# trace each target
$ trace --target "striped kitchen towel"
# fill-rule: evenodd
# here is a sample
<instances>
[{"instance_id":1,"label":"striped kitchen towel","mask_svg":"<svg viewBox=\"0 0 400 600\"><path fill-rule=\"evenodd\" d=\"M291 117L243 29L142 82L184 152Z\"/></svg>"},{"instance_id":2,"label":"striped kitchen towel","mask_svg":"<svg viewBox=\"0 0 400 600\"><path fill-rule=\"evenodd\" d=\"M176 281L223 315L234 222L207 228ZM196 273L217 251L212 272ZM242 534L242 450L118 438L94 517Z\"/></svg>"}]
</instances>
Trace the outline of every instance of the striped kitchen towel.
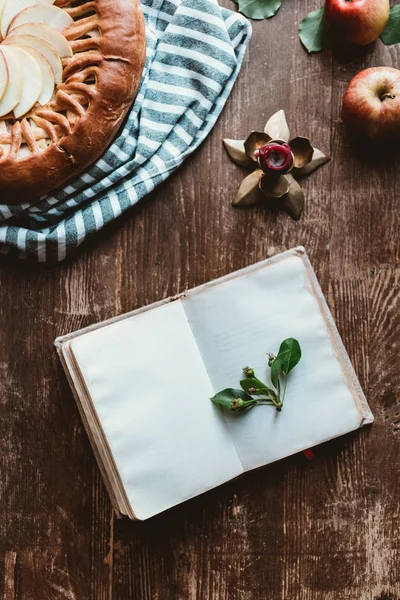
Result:
<instances>
[{"instance_id":1,"label":"striped kitchen towel","mask_svg":"<svg viewBox=\"0 0 400 600\"><path fill-rule=\"evenodd\" d=\"M250 24L242 15L220 7L217 0L141 0L147 24L147 59L139 93L123 128L114 142L101 158L86 172L73 180L62 190L35 203L16 206L0 205L0 251L41 262L60 262L87 238L135 204L164 180L201 144L213 127L230 93L241 66L245 50L251 35Z\"/></svg>"}]
</instances>

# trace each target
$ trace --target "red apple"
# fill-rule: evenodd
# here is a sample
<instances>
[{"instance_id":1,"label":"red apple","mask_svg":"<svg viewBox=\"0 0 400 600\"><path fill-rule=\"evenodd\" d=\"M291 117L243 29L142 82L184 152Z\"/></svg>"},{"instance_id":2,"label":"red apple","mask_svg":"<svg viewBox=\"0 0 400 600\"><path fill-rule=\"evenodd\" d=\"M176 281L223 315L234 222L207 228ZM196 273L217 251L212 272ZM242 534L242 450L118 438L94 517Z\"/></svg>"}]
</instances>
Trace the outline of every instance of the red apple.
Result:
<instances>
[{"instance_id":1,"label":"red apple","mask_svg":"<svg viewBox=\"0 0 400 600\"><path fill-rule=\"evenodd\" d=\"M343 101L343 119L349 129L359 136L382 141L400 137L400 70L388 67L377 67L364 70L357 74L351 81L345 93Z\"/></svg>"},{"instance_id":2,"label":"red apple","mask_svg":"<svg viewBox=\"0 0 400 600\"><path fill-rule=\"evenodd\" d=\"M330 32L334 36L346 42L359 46L367 45L376 40L382 33L385 28L389 18L390 8L390 4L389 0L326 0L325 5L325 21Z\"/></svg>"}]
</instances>

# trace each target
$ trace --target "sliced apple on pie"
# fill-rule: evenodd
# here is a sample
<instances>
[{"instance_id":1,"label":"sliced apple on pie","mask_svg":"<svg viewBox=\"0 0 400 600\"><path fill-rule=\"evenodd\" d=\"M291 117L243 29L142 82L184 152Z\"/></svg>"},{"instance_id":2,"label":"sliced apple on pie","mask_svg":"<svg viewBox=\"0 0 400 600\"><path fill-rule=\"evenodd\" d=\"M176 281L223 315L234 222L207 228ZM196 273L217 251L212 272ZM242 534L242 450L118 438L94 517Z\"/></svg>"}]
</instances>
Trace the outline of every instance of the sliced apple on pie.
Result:
<instances>
[{"instance_id":1,"label":"sliced apple on pie","mask_svg":"<svg viewBox=\"0 0 400 600\"><path fill-rule=\"evenodd\" d=\"M16 36L27 35L33 36L44 41L53 48L60 58L73 56L73 53L71 47L64 36L47 25L40 23L26 23L15 28L10 31L6 39L9 40Z\"/></svg>"},{"instance_id":2,"label":"sliced apple on pie","mask_svg":"<svg viewBox=\"0 0 400 600\"><path fill-rule=\"evenodd\" d=\"M63 69L61 60L54 47L43 39L32 35L19 35L17 36L13 36L7 37L3 44L9 46L19 46L25 49L30 48L37 51L48 63L52 71L54 78L54 83L58 85L62 82L62 75Z\"/></svg>"},{"instance_id":3,"label":"sliced apple on pie","mask_svg":"<svg viewBox=\"0 0 400 600\"><path fill-rule=\"evenodd\" d=\"M5 38L9 27L14 18L25 9L30 7L34 5L53 5L55 0L35 0L34 2L31 0L6 0L4 4L1 16L1 34L3 38Z\"/></svg>"},{"instance_id":4,"label":"sliced apple on pie","mask_svg":"<svg viewBox=\"0 0 400 600\"><path fill-rule=\"evenodd\" d=\"M8 64L4 55L0 50L0 100L2 99L6 91L8 84L9 79Z\"/></svg>"},{"instance_id":5,"label":"sliced apple on pie","mask_svg":"<svg viewBox=\"0 0 400 600\"><path fill-rule=\"evenodd\" d=\"M67 11L58 6L54 6L55 0L0 0L0 30L2 38L0 60L0 97L3 101L0 105L0 118L12 112L16 120L27 114L37 103L43 107L55 97L56 86L62 83L63 66L60 58L73 57L72 47L61 32L75 22Z\"/></svg>"},{"instance_id":6,"label":"sliced apple on pie","mask_svg":"<svg viewBox=\"0 0 400 600\"><path fill-rule=\"evenodd\" d=\"M145 26L139 0L0 0L0 196L3 203L17 203L36 198L61 185L84 169L98 158L111 142L134 99L140 82L145 59Z\"/></svg>"},{"instance_id":7,"label":"sliced apple on pie","mask_svg":"<svg viewBox=\"0 0 400 600\"><path fill-rule=\"evenodd\" d=\"M52 100L55 89L55 78L50 64L42 54L33 48L28 46L21 46L20 48L27 53L34 59L42 74L42 87L41 92L36 101L42 106L44 106Z\"/></svg>"},{"instance_id":8,"label":"sliced apple on pie","mask_svg":"<svg viewBox=\"0 0 400 600\"><path fill-rule=\"evenodd\" d=\"M9 24L7 29L7 33L10 32L17 27L29 23L41 23L48 26L56 31L61 32L73 23L73 19L63 10L55 6L48 4L37 4L28 7L18 13ZM16 0L8 0L8 2L12 1Z\"/></svg>"},{"instance_id":9,"label":"sliced apple on pie","mask_svg":"<svg viewBox=\"0 0 400 600\"><path fill-rule=\"evenodd\" d=\"M0 117L4 116L11 112L20 101L22 93L22 86L23 82L22 77L22 72L17 55L13 51L11 48L1 46L0 50L7 64L8 75L8 79L5 92L0 102Z\"/></svg>"},{"instance_id":10,"label":"sliced apple on pie","mask_svg":"<svg viewBox=\"0 0 400 600\"><path fill-rule=\"evenodd\" d=\"M18 61L22 76L22 92L18 104L13 108L14 116L18 119L24 115L33 107L40 97L43 89L43 78L41 70L33 57L21 47L10 47L8 52L12 52Z\"/></svg>"}]
</instances>

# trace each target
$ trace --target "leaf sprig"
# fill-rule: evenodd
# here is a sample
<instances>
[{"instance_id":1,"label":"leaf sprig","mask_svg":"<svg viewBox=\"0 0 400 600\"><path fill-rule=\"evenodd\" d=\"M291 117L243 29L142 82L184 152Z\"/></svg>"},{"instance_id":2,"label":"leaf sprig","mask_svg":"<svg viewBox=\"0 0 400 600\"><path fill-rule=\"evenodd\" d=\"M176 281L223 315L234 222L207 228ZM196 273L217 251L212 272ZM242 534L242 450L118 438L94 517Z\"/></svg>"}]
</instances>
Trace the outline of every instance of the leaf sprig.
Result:
<instances>
[{"instance_id":1,"label":"leaf sprig","mask_svg":"<svg viewBox=\"0 0 400 600\"><path fill-rule=\"evenodd\" d=\"M288 378L289 374L299 362L301 358L301 350L299 342L293 338L288 338L281 343L277 356L270 354L268 356L268 365L271 369L270 374L272 384L275 390L257 378L253 368L249 367L244 367L243 372L244 378L240 381L241 389L228 388L216 394L210 401L228 410L236 412L243 412L260 405L270 405L281 411L284 403Z\"/></svg>"}]
</instances>

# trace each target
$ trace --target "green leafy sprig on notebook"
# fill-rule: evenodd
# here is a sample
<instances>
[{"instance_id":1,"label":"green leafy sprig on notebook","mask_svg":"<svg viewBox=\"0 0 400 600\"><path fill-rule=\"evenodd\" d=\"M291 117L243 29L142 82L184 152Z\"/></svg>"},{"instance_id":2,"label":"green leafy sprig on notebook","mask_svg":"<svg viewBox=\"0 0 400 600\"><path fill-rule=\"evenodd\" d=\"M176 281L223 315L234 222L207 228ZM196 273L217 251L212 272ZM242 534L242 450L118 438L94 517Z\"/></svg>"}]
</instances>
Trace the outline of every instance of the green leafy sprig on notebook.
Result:
<instances>
[{"instance_id":1,"label":"green leafy sprig on notebook","mask_svg":"<svg viewBox=\"0 0 400 600\"><path fill-rule=\"evenodd\" d=\"M299 342L293 338L288 338L281 343L279 350L278 355L269 354L268 366L272 369L270 373L272 384L276 390L273 389L256 377L254 369L250 367L243 368L243 375L246 377L240 381L241 389L228 388L218 393L211 398L211 401L221 406L226 409L236 412L242 412L254 408L255 406L268 405L275 406L279 413L282 409L286 393L287 383L289 374L299 362L301 358L301 350ZM283 380L283 394L281 391L282 387L281 380Z\"/></svg>"}]
</instances>

